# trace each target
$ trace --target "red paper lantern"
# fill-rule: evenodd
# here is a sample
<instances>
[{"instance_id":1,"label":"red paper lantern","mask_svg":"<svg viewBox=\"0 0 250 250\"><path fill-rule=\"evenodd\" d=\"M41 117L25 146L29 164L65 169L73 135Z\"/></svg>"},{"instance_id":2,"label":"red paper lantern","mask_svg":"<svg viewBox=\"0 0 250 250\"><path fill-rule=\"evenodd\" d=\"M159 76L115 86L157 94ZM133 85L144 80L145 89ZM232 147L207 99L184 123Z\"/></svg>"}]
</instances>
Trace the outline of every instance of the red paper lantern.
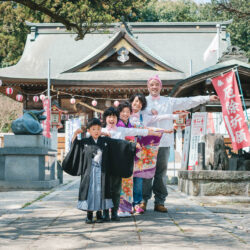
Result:
<instances>
[{"instance_id":1,"label":"red paper lantern","mask_svg":"<svg viewBox=\"0 0 250 250\"><path fill-rule=\"evenodd\" d=\"M71 105L72 104L75 104L76 102L76 100L73 96L70 100Z\"/></svg>"},{"instance_id":2,"label":"red paper lantern","mask_svg":"<svg viewBox=\"0 0 250 250\"><path fill-rule=\"evenodd\" d=\"M16 96L16 100L20 102L24 101L23 100L23 95L21 94L17 94Z\"/></svg>"},{"instance_id":3,"label":"red paper lantern","mask_svg":"<svg viewBox=\"0 0 250 250\"><path fill-rule=\"evenodd\" d=\"M8 95L12 95L13 93L13 88L9 87L7 88L6 89L6 94Z\"/></svg>"},{"instance_id":4,"label":"red paper lantern","mask_svg":"<svg viewBox=\"0 0 250 250\"><path fill-rule=\"evenodd\" d=\"M38 102L39 101L39 97L37 96L33 96L33 100L34 102Z\"/></svg>"},{"instance_id":5,"label":"red paper lantern","mask_svg":"<svg viewBox=\"0 0 250 250\"><path fill-rule=\"evenodd\" d=\"M92 101L92 106L97 106L97 101L95 100Z\"/></svg>"},{"instance_id":6,"label":"red paper lantern","mask_svg":"<svg viewBox=\"0 0 250 250\"><path fill-rule=\"evenodd\" d=\"M42 101L47 97L43 94L40 95L40 100L42 100Z\"/></svg>"},{"instance_id":7,"label":"red paper lantern","mask_svg":"<svg viewBox=\"0 0 250 250\"><path fill-rule=\"evenodd\" d=\"M118 107L120 103L118 103L120 102L116 100L115 102L114 100L114 106L117 107Z\"/></svg>"}]
</instances>

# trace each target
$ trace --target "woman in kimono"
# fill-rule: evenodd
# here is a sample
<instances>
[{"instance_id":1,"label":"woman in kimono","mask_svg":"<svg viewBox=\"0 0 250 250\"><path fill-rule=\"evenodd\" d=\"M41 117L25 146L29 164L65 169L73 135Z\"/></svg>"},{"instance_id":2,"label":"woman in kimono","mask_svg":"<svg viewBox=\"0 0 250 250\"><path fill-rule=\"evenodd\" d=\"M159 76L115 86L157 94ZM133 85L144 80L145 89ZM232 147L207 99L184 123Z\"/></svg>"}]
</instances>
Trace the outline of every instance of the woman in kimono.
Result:
<instances>
[{"instance_id":1,"label":"woman in kimono","mask_svg":"<svg viewBox=\"0 0 250 250\"><path fill-rule=\"evenodd\" d=\"M129 217L133 211L133 176L130 176L132 177L122 179L122 186L120 199L119 212L119 216L122 217ZM128 102L122 102L118 107L119 116L119 120L117 124L118 127L125 127L129 128L133 127L130 122L129 119L132 113L132 108L130 103ZM147 118L146 118L148 122L149 125L152 121L156 121L162 119L171 119L172 115L157 116L152 114L149 114ZM143 212L143 211L138 204L136 194L135 192L135 202L134 211L139 214ZM130 136L126 136L125 138L126 140L135 142L137 138ZM140 185L141 185L140 181L136 180L135 184L139 185L139 187L135 187L135 190L140 189ZM141 148L139 142L137 152ZM141 198L139 196L138 201L141 201ZM156 128L152 128L150 129L157 130ZM172 132L170 131L163 131L166 132ZM141 124L136 124L139 125Z\"/></svg>"},{"instance_id":2,"label":"woman in kimono","mask_svg":"<svg viewBox=\"0 0 250 250\"><path fill-rule=\"evenodd\" d=\"M129 128L121 127L117 127L118 117L119 117L118 113L116 109L112 107L111 107L104 111L103 119L105 123L103 130L102 128L102 133L104 133L109 134L111 138L120 139L126 140L125 139L126 136L146 136L148 135L161 136L161 134L152 130L146 129ZM121 183L122 178L119 176L111 175L111 187L112 199L114 206L111 211L111 220L115 221L119 221L119 217L117 213L120 201ZM109 210L104 210L104 219L108 221L109 219Z\"/></svg>"},{"instance_id":3,"label":"woman in kimono","mask_svg":"<svg viewBox=\"0 0 250 250\"><path fill-rule=\"evenodd\" d=\"M107 210L113 207L110 185L111 185L110 178L111 175L126 177L132 175L135 152L135 144L129 143L123 140L118 140L106 137L101 137L101 123L99 119L93 118L87 125L87 130L91 137L80 140L76 140L77 134L82 133L81 128L75 131L72 141L73 143L71 149L65 158L62 165L63 170L69 174L74 176L81 175L81 178L79 190L79 197L77 207L79 209L87 212L86 224L93 223L93 212L96 211L96 222L103 223L102 210Z\"/></svg>"}]
</instances>

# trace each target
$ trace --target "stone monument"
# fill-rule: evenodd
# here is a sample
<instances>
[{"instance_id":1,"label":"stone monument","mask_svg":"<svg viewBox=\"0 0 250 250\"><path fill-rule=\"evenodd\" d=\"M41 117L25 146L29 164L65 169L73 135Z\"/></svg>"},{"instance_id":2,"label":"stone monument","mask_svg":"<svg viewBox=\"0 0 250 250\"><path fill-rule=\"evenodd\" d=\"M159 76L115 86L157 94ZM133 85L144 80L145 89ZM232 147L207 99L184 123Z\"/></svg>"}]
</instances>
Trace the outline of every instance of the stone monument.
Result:
<instances>
[{"instance_id":1,"label":"stone monument","mask_svg":"<svg viewBox=\"0 0 250 250\"><path fill-rule=\"evenodd\" d=\"M224 139L222 135L216 134L209 134L204 136L203 140L205 144L204 156L200 158L206 161L199 165L205 167L194 170L185 170L183 169L178 172L179 181L178 182L178 187L180 191L184 192L189 195L196 196L208 196L225 195L223 196L231 195L250 196L250 171L234 171L229 167L229 163L232 158L228 159L228 157L224 143ZM242 170L242 168L238 168L237 170ZM249 161L243 161L248 163Z\"/></svg>"},{"instance_id":2,"label":"stone monument","mask_svg":"<svg viewBox=\"0 0 250 250\"><path fill-rule=\"evenodd\" d=\"M44 112L44 110L39 110L41 111L34 110L28 111L24 110L24 112L23 116L13 121L11 127L14 134L19 135L27 135L25 134L32 135L36 135L41 134L43 130L40 123L41 120L45 120L46 118L46 116L42 115Z\"/></svg>"},{"instance_id":3,"label":"stone monument","mask_svg":"<svg viewBox=\"0 0 250 250\"><path fill-rule=\"evenodd\" d=\"M0 148L0 190L13 189L23 189L40 190L52 188L60 183L59 179L56 177L60 175L60 169L57 169L57 150L51 148L51 139L45 137L41 134L43 130L39 121L47 118L42 115L43 110L39 111L24 111L24 115L16 120L12 124L12 128L15 135L4 135L4 148Z\"/></svg>"}]
</instances>

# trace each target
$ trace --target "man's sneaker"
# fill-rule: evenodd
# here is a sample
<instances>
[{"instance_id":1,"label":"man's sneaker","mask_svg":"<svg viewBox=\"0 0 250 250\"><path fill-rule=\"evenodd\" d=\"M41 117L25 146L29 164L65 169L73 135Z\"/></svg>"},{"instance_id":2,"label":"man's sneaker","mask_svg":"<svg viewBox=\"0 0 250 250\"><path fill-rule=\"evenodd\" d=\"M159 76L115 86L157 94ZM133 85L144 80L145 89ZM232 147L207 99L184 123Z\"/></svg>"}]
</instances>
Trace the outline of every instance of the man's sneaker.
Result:
<instances>
[{"instance_id":1,"label":"man's sneaker","mask_svg":"<svg viewBox=\"0 0 250 250\"><path fill-rule=\"evenodd\" d=\"M135 213L138 214L143 214L144 212L144 210L138 205L137 204L134 208Z\"/></svg>"},{"instance_id":2,"label":"man's sneaker","mask_svg":"<svg viewBox=\"0 0 250 250\"><path fill-rule=\"evenodd\" d=\"M159 205L155 205L154 210L155 211L165 213L169 212L168 211L166 207L164 205L158 204Z\"/></svg>"},{"instance_id":3,"label":"man's sneaker","mask_svg":"<svg viewBox=\"0 0 250 250\"><path fill-rule=\"evenodd\" d=\"M146 211L147 203L145 202L143 202L139 205L141 209L142 208L145 212Z\"/></svg>"},{"instance_id":4,"label":"man's sneaker","mask_svg":"<svg viewBox=\"0 0 250 250\"><path fill-rule=\"evenodd\" d=\"M121 217L131 217L131 213L130 213L126 211L118 211L118 216Z\"/></svg>"}]
</instances>

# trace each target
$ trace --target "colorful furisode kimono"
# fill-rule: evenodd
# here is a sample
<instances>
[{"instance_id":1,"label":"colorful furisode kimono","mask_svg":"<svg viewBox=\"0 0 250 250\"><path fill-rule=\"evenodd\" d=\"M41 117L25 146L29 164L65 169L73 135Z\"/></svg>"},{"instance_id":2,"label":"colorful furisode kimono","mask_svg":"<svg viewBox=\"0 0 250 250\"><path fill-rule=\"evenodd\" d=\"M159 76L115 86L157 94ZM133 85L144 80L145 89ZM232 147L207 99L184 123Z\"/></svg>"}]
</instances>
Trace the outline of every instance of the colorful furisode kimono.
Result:
<instances>
[{"instance_id":1,"label":"colorful furisode kimono","mask_svg":"<svg viewBox=\"0 0 250 250\"><path fill-rule=\"evenodd\" d=\"M162 137L154 136L142 136L137 138L137 143L139 143L141 147L142 148L138 151L137 149L135 164L134 169L134 177L144 178L148 179L154 177L156 169L156 163L159 145L161 138ZM147 122L143 123L143 116L140 112L136 114L132 114L131 117L131 124L135 127L143 127L150 123L149 122L147 118ZM158 119L165 119L167 118L162 118L158 116L157 120Z\"/></svg>"},{"instance_id":2,"label":"colorful furisode kimono","mask_svg":"<svg viewBox=\"0 0 250 250\"><path fill-rule=\"evenodd\" d=\"M161 137L153 136L142 136L136 137L126 136L125 139L130 141L137 142L141 145L142 149L136 149L136 153L134 171L134 175L129 178L122 178L122 186L120 200L120 204L119 209L123 212L132 212L133 204L135 205L140 203L142 199L142 178L151 178L155 173L156 162L158 150L158 147ZM130 118L131 122L129 121L126 125L122 120L118 120L117 127L131 127L144 128L142 121L145 120L145 125L149 125L153 122L158 121L164 119L174 119L179 118L172 115L150 116L145 114L144 116L140 113L132 114Z\"/></svg>"},{"instance_id":3,"label":"colorful furisode kimono","mask_svg":"<svg viewBox=\"0 0 250 250\"><path fill-rule=\"evenodd\" d=\"M123 212L132 212L133 210L133 176L132 176L128 178L122 178L122 186L121 190L120 199L119 210ZM130 122L128 120L128 123L126 124L121 120L119 120L117 124L117 127L124 127L131 128L132 126ZM125 139L129 141L135 142L135 137L130 136L126 136Z\"/></svg>"}]
</instances>

